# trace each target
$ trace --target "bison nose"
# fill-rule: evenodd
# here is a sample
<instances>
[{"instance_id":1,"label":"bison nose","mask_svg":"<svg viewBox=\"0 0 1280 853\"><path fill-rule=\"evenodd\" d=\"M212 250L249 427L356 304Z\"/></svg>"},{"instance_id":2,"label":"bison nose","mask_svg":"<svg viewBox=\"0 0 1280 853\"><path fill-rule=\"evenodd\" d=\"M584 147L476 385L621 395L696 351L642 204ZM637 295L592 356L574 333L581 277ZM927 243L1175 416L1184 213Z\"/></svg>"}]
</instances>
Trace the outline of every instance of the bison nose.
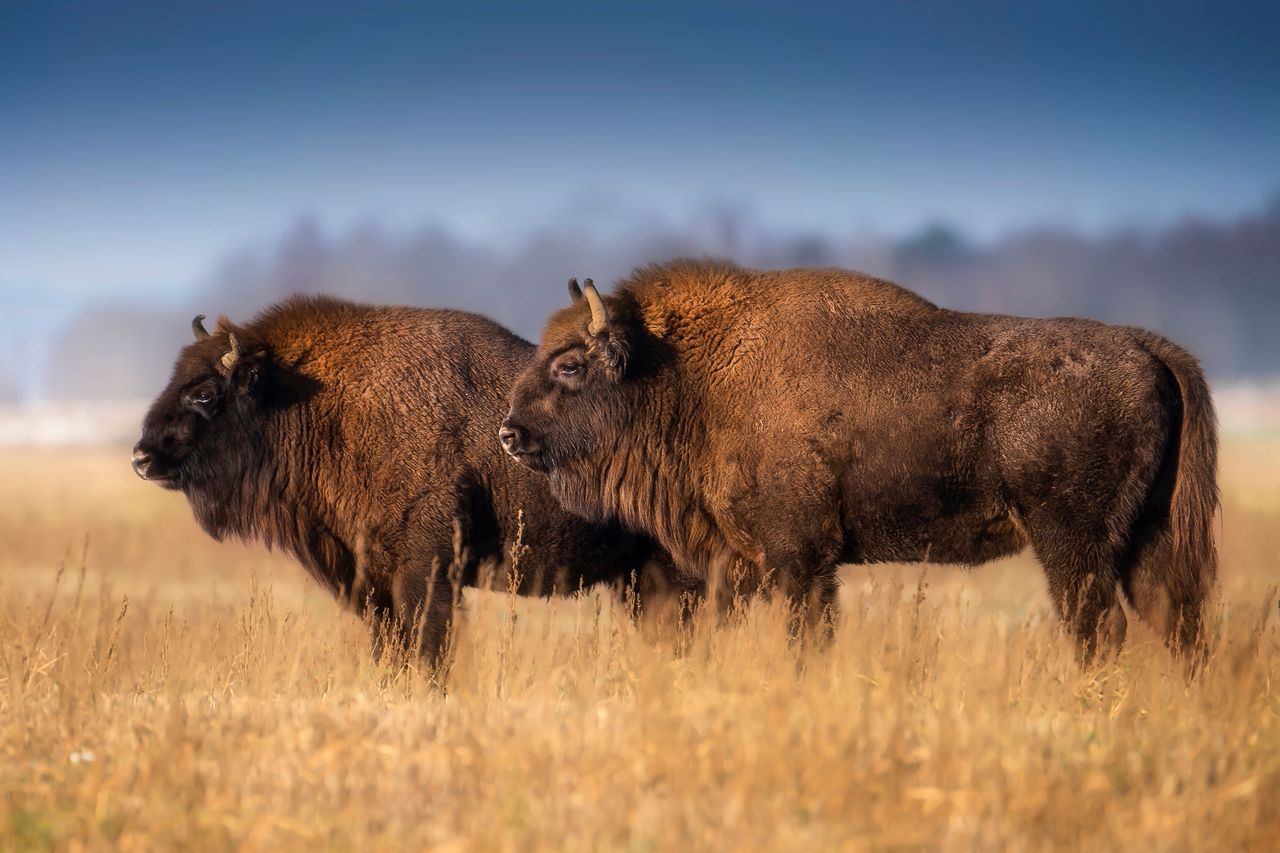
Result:
<instances>
[{"instance_id":1,"label":"bison nose","mask_svg":"<svg viewBox=\"0 0 1280 853\"><path fill-rule=\"evenodd\" d=\"M518 453L520 449L522 438L522 432L520 428L512 424L509 418L504 420L499 431L498 435L501 445L508 454L514 455Z\"/></svg>"},{"instance_id":2,"label":"bison nose","mask_svg":"<svg viewBox=\"0 0 1280 853\"><path fill-rule=\"evenodd\" d=\"M147 474L152 462L152 458L151 454L137 446L132 451L131 464L134 471L141 479L147 479Z\"/></svg>"}]
</instances>

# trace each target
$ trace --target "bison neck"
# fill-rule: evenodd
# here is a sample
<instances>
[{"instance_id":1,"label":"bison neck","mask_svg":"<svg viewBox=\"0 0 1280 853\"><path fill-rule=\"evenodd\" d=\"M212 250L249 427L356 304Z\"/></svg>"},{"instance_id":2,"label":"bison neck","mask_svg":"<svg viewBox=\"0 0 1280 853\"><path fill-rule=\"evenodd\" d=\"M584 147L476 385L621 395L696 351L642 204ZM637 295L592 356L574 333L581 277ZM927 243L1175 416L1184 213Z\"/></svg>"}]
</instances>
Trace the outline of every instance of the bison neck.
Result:
<instances>
[{"instance_id":1,"label":"bison neck","mask_svg":"<svg viewBox=\"0 0 1280 853\"><path fill-rule=\"evenodd\" d=\"M565 509L596 523L616 521L628 529L651 536L668 551L682 570L704 577L710 565L734 553L703 501L702 474L695 462L702 457L705 430L698 421L681 417L677 406L656 404L649 400L629 427L618 431L616 440L590 457L570 462L554 469L549 478L552 490Z\"/></svg>"},{"instance_id":2,"label":"bison neck","mask_svg":"<svg viewBox=\"0 0 1280 853\"><path fill-rule=\"evenodd\" d=\"M317 430L304 411L277 412L258 436L238 449L239 466L226 466L224 471L193 483L187 494L197 520L212 537L220 540L230 536L285 551L299 561L326 589L358 610L379 598L364 576L353 548L338 532L340 527L325 495L327 490L315 475L319 467L288 449L306 447L306 437L316 436Z\"/></svg>"}]
</instances>

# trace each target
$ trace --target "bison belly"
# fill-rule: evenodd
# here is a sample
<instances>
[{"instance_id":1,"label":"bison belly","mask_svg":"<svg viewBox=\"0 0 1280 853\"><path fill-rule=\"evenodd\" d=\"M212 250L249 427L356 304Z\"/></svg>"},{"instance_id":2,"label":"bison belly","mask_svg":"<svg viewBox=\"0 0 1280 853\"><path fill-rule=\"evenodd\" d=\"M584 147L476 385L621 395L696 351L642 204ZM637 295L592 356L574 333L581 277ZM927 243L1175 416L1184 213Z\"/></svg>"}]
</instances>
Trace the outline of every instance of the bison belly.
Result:
<instances>
[{"instance_id":1,"label":"bison belly","mask_svg":"<svg viewBox=\"0 0 1280 853\"><path fill-rule=\"evenodd\" d=\"M957 503L948 486L940 485L932 495L919 492L896 495L879 495L871 501L859 501L846 512L846 539L841 561L850 563L917 562L974 565L1019 553L1026 547L1028 541L1023 528L1010 508L993 500L974 499Z\"/></svg>"},{"instance_id":2,"label":"bison belly","mask_svg":"<svg viewBox=\"0 0 1280 853\"><path fill-rule=\"evenodd\" d=\"M954 435L934 435L915 442L900 434L880 436L876 443L860 442L863 451L847 463L842 479L843 518L845 530L844 561L858 563L889 562L929 562L974 565L1018 553L1027 546L1027 537L1012 507L1002 498L1001 478L988 454Z\"/></svg>"}]
</instances>

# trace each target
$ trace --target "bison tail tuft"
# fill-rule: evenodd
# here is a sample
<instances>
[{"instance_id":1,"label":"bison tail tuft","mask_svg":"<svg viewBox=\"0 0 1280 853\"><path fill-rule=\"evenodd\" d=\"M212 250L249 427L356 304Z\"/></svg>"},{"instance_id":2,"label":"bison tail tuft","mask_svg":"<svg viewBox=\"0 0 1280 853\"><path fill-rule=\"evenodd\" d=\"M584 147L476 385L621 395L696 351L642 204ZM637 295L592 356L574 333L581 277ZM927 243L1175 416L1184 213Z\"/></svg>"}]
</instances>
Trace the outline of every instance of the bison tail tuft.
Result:
<instances>
[{"instance_id":1,"label":"bison tail tuft","mask_svg":"<svg viewBox=\"0 0 1280 853\"><path fill-rule=\"evenodd\" d=\"M1176 382L1181 401L1176 446L1172 448L1174 480L1169 510L1170 560L1165 581L1171 604L1170 639L1185 652L1203 652L1202 611L1215 586L1217 574L1217 553L1213 525L1219 502L1217 479L1218 425L1208 384L1197 360L1184 350L1160 336L1145 332L1142 341L1145 349L1163 364Z\"/></svg>"}]
</instances>

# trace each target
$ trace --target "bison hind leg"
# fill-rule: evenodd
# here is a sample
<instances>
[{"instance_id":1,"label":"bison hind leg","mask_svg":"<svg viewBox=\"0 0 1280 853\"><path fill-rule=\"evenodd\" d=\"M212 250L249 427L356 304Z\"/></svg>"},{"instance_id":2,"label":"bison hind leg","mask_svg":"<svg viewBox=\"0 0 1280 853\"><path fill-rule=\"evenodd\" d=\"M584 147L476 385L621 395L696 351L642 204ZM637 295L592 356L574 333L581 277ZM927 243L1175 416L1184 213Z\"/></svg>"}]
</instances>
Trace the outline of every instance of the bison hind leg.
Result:
<instances>
[{"instance_id":1,"label":"bison hind leg","mask_svg":"<svg viewBox=\"0 0 1280 853\"><path fill-rule=\"evenodd\" d=\"M1144 532L1123 577L1123 585L1126 595L1143 621L1156 631L1176 655L1181 655L1194 665L1203 659L1207 651L1202 622L1208 592L1205 585L1185 582L1188 573L1176 571L1172 532L1166 524Z\"/></svg>"},{"instance_id":2,"label":"bison hind leg","mask_svg":"<svg viewBox=\"0 0 1280 853\"><path fill-rule=\"evenodd\" d=\"M1031 535L1033 548L1046 573L1049 595L1062 621L1075 638L1080 662L1087 665L1117 653L1122 646L1127 632L1127 619L1118 593L1119 563L1117 550L1104 537L1092 538L1067 525L1048 527L1032 524Z\"/></svg>"}]
</instances>

